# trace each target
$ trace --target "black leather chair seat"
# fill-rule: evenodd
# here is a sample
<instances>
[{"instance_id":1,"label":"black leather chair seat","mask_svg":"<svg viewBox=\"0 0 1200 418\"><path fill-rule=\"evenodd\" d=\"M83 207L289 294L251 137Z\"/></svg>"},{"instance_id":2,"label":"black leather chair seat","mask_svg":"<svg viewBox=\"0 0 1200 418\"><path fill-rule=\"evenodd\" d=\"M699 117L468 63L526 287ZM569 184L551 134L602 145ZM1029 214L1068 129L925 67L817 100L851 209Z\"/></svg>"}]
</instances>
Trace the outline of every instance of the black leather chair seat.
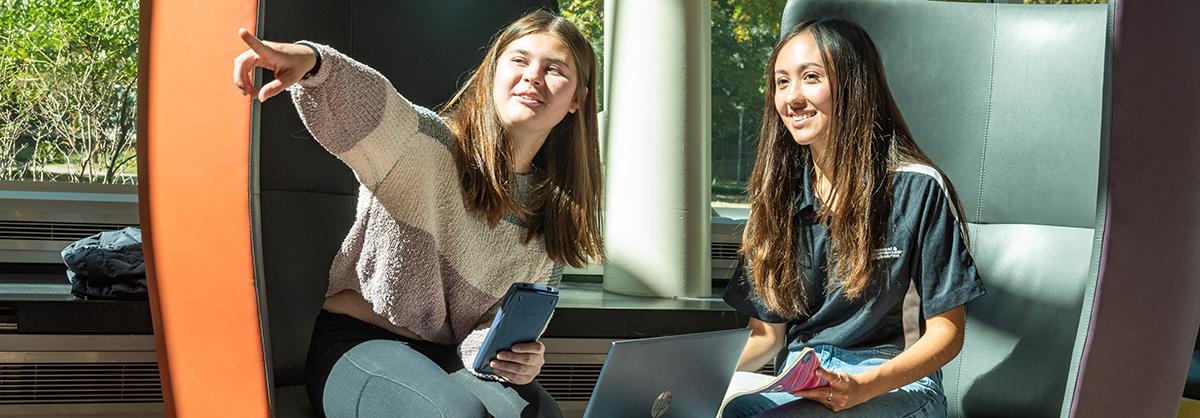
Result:
<instances>
[{"instance_id":1,"label":"black leather chair seat","mask_svg":"<svg viewBox=\"0 0 1200 418\"><path fill-rule=\"evenodd\" d=\"M275 388L275 407L276 417L285 418L321 418L311 407L307 398L305 385L301 384L299 385L280 386Z\"/></svg>"}]
</instances>

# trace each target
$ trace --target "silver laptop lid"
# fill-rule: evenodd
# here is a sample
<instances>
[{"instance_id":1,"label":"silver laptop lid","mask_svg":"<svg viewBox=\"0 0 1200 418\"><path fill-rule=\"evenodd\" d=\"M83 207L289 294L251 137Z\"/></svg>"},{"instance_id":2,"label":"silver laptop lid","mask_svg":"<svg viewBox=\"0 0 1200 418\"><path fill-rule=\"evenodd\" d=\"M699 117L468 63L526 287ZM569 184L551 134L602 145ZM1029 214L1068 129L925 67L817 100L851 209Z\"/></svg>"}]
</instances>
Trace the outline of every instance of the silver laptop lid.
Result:
<instances>
[{"instance_id":1,"label":"silver laptop lid","mask_svg":"<svg viewBox=\"0 0 1200 418\"><path fill-rule=\"evenodd\" d=\"M606 359L584 415L585 418L631 417L676 418L715 417L750 333L750 328L738 329L614 342Z\"/></svg>"}]
</instances>

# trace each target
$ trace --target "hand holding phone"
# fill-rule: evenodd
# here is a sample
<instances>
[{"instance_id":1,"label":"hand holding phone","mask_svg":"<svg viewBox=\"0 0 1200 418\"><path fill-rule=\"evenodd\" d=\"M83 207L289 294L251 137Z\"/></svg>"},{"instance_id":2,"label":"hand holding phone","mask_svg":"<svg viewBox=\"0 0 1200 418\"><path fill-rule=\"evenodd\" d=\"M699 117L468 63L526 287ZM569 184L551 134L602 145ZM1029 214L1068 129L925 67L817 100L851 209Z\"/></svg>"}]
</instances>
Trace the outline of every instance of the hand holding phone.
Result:
<instances>
[{"instance_id":1,"label":"hand holding phone","mask_svg":"<svg viewBox=\"0 0 1200 418\"><path fill-rule=\"evenodd\" d=\"M490 367L490 363L500 351L508 351L516 344L534 342L538 340L548 324L549 320L558 301L558 289L547 285L520 283L514 283L503 298L490 330L483 343L473 363L473 369L480 373L495 374L494 370Z\"/></svg>"},{"instance_id":2,"label":"hand holding phone","mask_svg":"<svg viewBox=\"0 0 1200 418\"><path fill-rule=\"evenodd\" d=\"M503 350L498 353L495 360L489 362L495 375L512 384L525 385L536 379L545 364L545 345L539 341L515 344L508 350Z\"/></svg>"}]
</instances>

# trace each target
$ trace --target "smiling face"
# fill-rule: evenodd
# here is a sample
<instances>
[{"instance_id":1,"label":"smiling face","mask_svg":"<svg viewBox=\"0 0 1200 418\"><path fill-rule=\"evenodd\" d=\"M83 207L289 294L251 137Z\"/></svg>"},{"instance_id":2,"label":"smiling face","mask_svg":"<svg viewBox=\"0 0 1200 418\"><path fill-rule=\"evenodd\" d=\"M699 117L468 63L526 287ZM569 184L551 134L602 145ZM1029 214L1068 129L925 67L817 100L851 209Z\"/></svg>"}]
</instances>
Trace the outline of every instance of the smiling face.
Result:
<instances>
[{"instance_id":1,"label":"smiling face","mask_svg":"<svg viewBox=\"0 0 1200 418\"><path fill-rule=\"evenodd\" d=\"M807 31L791 38L780 50L774 64L775 71L772 75L774 88L774 105L781 120L796 143L820 149L825 146L835 106L832 93L833 83L830 70L826 68L818 47L812 33Z\"/></svg>"},{"instance_id":2,"label":"smiling face","mask_svg":"<svg viewBox=\"0 0 1200 418\"><path fill-rule=\"evenodd\" d=\"M510 132L518 136L537 135L544 137L570 112L575 112L579 106L576 91L579 83L574 59L568 46L556 37L545 33L536 33L521 37L511 43L500 53L496 65L493 82L493 95L494 105L503 126Z\"/></svg>"}]
</instances>

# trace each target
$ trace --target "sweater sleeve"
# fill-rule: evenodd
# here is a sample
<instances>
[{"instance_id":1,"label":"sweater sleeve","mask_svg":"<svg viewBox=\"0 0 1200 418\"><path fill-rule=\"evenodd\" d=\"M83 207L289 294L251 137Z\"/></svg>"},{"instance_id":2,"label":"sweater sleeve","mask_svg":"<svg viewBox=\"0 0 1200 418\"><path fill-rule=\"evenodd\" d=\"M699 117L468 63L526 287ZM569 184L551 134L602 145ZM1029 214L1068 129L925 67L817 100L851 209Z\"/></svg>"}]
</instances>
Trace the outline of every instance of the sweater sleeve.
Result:
<instances>
[{"instance_id":1,"label":"sweater sleeve","mask_svg":"<svg viewBox=\"0 0 1200 418\"><path fill-rule=\"evenodd\" d=\"M309 43L317 48L321 57L321 66L316 73L289 88L295 105L306 127L320 145L351 167L362 184L374 192L396 164L406 156L419 157L420 150L414 148L423 145L418 134L442 140L448 133L445 123L431 111L412 104L398 93L387 79L377 71L344 55L329 46Z\"/></svg>"},{"instance_id":2,"label":"sweater sleeve","mask_svg":"<svg viewBox=\"0 0 1200 418\"><path fill-rule=\"evenodd\" d=\"M473 366L475 359L482 347L483 342L491 328L486 326L486 328L478 329L470 333L458 347L459 356L463 363L466 370L473 375L479 378L486 380L503 381L503 379L497 375L484 373L475 370Z\"/></svg>"},{"instance_id":3,"label":"sweater sleeve","mask_svg":"<svg viewBox=\"0 0 1200 418\"><path fill-rule=\"evenodd\" d=\"M556 262L552 266L548 278L548 285L556 287L560 286L564 269L564 265Z\"/></svg>"}]
</instances>

